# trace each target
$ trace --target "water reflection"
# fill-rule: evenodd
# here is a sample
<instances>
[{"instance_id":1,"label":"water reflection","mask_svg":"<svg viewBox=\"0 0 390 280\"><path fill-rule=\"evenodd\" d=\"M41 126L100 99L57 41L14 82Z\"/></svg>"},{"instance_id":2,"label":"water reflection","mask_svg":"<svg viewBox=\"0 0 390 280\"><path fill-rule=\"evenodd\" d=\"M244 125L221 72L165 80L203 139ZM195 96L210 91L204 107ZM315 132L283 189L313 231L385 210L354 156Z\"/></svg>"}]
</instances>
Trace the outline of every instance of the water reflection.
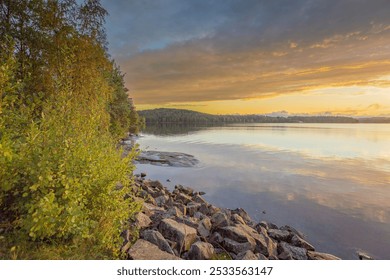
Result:
<instances>
[{"instance_id":1,"label":"water reflection","mask_svg":"<svg viewBox=\"0 0 390 280\"><path fill-rule=\"evenodd\" d=\"M289 224L298 228L308 234L308 238L321 250L336 254L344 258L353 258L353 253L356 248L361 248L378 258L390 259L390 188L390 176L388 151L390 151L389 126L382 126L373 142L370 137L356 135L364 135L363 130L373 134L377 128L367 125L360 127L324 126L313 127L274 129L270 126L254 127L237 127L207 128L188 135L165 137L146 135L140 142L141 146L159 150L184 152L195 155L202 163L199 168L169 168L138 165L139 171L146 171L149 177L159 179L171 188L176 184L186 184L207 192L207 200L221 206L230 208L241 207L246 208L255 219L268 219L279 224ZM352 133L354 142L350 141ZM164 182L169 178L172 182Z\"/></svg>"}]
</instances>

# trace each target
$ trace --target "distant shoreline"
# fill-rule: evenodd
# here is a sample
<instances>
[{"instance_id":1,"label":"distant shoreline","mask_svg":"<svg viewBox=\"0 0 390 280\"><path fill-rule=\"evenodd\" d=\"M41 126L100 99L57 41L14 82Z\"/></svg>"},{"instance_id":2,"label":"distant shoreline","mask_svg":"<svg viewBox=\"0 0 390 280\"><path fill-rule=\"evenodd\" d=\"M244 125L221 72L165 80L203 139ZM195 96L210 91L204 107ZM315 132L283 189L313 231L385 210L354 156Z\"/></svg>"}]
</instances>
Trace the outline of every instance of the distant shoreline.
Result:
<instances>
[{"instance_id":1,"label":"distant shoreline","mask_svg":"<svg viewBox=\"0 0 390 280\"><path fill-rule=\"evenodd\" d=\"M332 123L363 124L367 123L372 124L390 124L390 117L358 117L336 116L270 116L257 114L239 115L215 115L203 113L195 111L179 109L175 109L159 108L160 109L144 110L138 111L139 115L145 118L146 125L166 124L173 125L177 124L206 125L215 125L241 123Z\"/></svg>"}]
</instances>

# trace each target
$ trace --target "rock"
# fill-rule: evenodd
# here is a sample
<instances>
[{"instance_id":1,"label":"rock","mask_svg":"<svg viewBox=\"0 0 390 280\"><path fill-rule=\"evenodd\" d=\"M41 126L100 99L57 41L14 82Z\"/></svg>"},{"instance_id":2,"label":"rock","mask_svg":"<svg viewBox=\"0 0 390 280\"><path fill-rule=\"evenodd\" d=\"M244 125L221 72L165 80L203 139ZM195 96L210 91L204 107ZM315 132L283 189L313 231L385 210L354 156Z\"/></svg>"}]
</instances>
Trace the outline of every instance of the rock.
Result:
<instances>
[{"instance_id":1,"label":"rock","mask_svg":"<svg viewBox=\"0 0 390 280\"><path fill-rule=\"evenodd\" d=\"M309 251L315 251L315 250L314 246L309 243L298 236L296 235L294 235L291 239L291 240L290 244L295 245L293 246L304 248Z\"/></svg>"},{"instance_id":2,"label":"rock","mask_svg":"<svg viewBox=\"0 0 390 280\"><path fill-rule=\"evenodd\" d=\"M212 227L210 219L207 217L205 217L199 224L197 230L199 234L201 237L206 238L210 235L211 225Z\"/></svg>"},{"instance_id":3,"label":"rock","mask_svg":"<svg viewBox=\"0 0 390 280\"><path fill-rule=\"evenodd\" d=\"M224 238L223 242L222 243L223 246L227 251L232 252L236 254L249 250L253 251L255 247L255 243L247 242L238 242L229 238Z\"/></svg>"},{"instance_id":4,"label":"rock","mask_svg":"<svg viewBox=\"0 0 390 280\"><path fill-rule=\"evenodd\" d=\"M307 251L306 249L294 246L282 241L278 246L279 258L280 259L286 259L303 260L307 260Z\"/></svg>"},{"instance_id":5,"label":"rock","mask_svg":"<svg viewBox=\"0 0 390 280\"><path fill-rule=\"evenodd\" d=\"M286 230L294 234L299 236L299 237L303 239L305 238L304 234L292 227L287 225L280 227L281 230Z\"/></svg>"},{"instance_id":6,"label":"rock","mask_svg":"<svg viewBox=\"0 0 390 280\"><path fill-rule=\"evenodd\" d=\"M191 216L192 218L194 215L199 209L201 205L200 203L193 202L189 202L191 203L188 203L186 207L187 209L187 215Z\"/></svg>"},{"instance_id":7,"label":"rock","mask_svg":"<svg viewBox=\"0 0 390 280\"><path fill-rule=\"evenodd\" d=\"M162 207L164 207L168 200L169 200L169 196L167 195L161 195L157 197L156 196L155 200L157 204L157 206Z\"/></svg>"},{"instance_id":8,"label":"rock","mask_svg":"<svg viewBox=\"0 0 390 280\"><path fill-rule=\"evenodd\" d=\"M141 212L139 212L135 217L135 222L136 226L142 229L143 228L148 227L151 223L152 222L150 218L148 216Z\"/></svg>"},{"instance_id":9,"label":"rock","mask_svg":"<svg viewBox=\"0 0 390 280\"><path fill-rule=\"evenodd\" d=\"M126 242L124 246L122 246L121 251L122 253L126 254L127 252L131 247L131 242Z\"/></svg>"},{"instance_id":10,"label":"rock","mask_svg":"<svg viewBox=\"0 0 390 280\"><path fill-rule=\"evenodd\" d=\"M144 164L150 164L160 166L188 167L191 167L197 165L199 161L193 156L188 154L175 152L151 151L141 151L136 160L138 162Z\"/></svg>"},{"instance_id":11,"label":"rock","mask_svg":"<svg viewBox=\"0 0 390 280\"><path fill-rule=\"evenodd\" d=\"M211 217L211 221L213 228L217 228L229 226L229 220L226 214L222 213L218 212L220 213L216 213Z\"/></svg>"},{"instance_id":12,"label":"rock","mask_svg":"<svg viewBox=\"0 0 390 280\"><path fill-rule=\"evenodd\" d=\"M207 216L198 211L199 212L197 212L192 216L195 218L201 220L206 217L207 217Z\"/></svg>"},{"instance_id":13,"label":"rock","mask_svg":"<svg viewBox=\"0 0 390 280\"><path fill-rule=\"evenodd\" d=\"M256 254L257 260L266 260L275 258L277 259L276 257L272 256L271 256L268 258L262 254L260 253L258 253Z\"/></svg>"},{"instance_id":14,"label":"rock","mask_svg":"<svg viewBox=\"0 0 390 280\"><path fill-rule=\"evenodd\" d=\"M200 196L207 194L205 192L201 191L197 194L202 195Z\"/></svg>"},{"instance_id":15,"label":"rock","mask_svg":"<svg viewBox=\"0 0 390 280\"><path fill-rule=\"evenodd\" d=\"M341 259L333 255L325 253L316 252L312 251L308 251L307 253L309 260L341 260Z\"/></svg>"},{"instance_id":16,"label":"rock","mask_svg":"<svg viewBox=\"0 0 390 280\"><path fill-rule=\"evenodd\" d=\"M147 177L146 176L147 174L143 172L141 172L140 176L141 174L141 178Z\"/></svg>"},{"instance_id":17,"label":"rock","mask_svg":"<svg viewBox=\"0 0 390 280\"><path fill-rule=\"evenodd\" d=\"M246 224L242 217L237 214L233 214L231 217L231 221L236 224Z\"/></svg>"},{"instance_id":18,"label":"rock","mask_svg":"<svg viewBox=\"0 0 390 280\"><path fill-rule=\"evenodd\" d=\"M231 211L232 214L237 214L248 224L254 223L253 222L253 221L249 215L245 210L241 208L237 208L237 209Z\"/></svg>"},{"instance_id":19,"label":"rock","mask_svg":"<svg viewBox=\"0 0 390 280\"><path fill-rule=\"evenodd\" d=\"M186 206L181 203L175 202L174 201L173 206L174 206L178 208L183 214L183 216L186 216L187 214L186 210Z\"/></svg>"},{"instance_id":20,"label":"rock","mask_svg":"<svg viewBox=\"0 0 390 280\"><path fill-rule=\"evenodd\" d=\"M290 234L291 235L289 231L282 230L276 229L270 229L266 232L268 232L269 237L273 238L275 240L279 241L283 241L288 242L290 238Z\"/></svg>"},{"instance_id":21,"label":"rock","mask_svg":"<svg viewBox=\"0 0 390 280\"><path fill-rule=\"evenodd\" d=\"M211 216L219 212L220 212L220 208L217 207L213 205L209 205L209 215Z\"/></svg>"},{"instance_id":22,"label":"rock","mask_svg":"<svg viewBox=\"0 0 390 280\"><path fill-rule=\"evenodd\" d=\"M182 193L178 193L176 196L176 199L174 199L178 202L182 202L180 203L186 204L192 201L190 196L187 195Z\"/></svg>"},{"instance_id":23,"label":"rock","mask_svg":"<svg viewBox=\"0 0 390 280\"><path fill-rule=\"evenodd\" d=\"M242 252L238 254L237 253L236 259L239 260L258 260L259 258L259 256L255 255L251 250L247 250L249 251Z\"/></svg>"},{"instance_id":24,"label":"rock","mask_svg":"<svg viewBox=\"0 0 390 280\"><path fill-rule=\"evenodd\" d=\"M204 198L199 195L195 195L194 197L193 195L192 201L202 204L207 204L207 202Z\"/></svg>"},{"instance_id":25,"label":"rock","mask_svg":"<svg viewBox=\"0 0 390 280\"><path fill-rule=\"evenodd\" d=\"M360 261L361 260L373 260L373 258L366 253L362 251L357 251L357 253Z\"/></svg>"},{"instance_id":26,"label":"rock","mask_svg":"<svg viewBox=\"0 0 390 280\"><path fill-rule=\"evenodd\" d=\"M164 212L164 208L159 207L151 204L147 203L144 202L142 208L142 212L146 215L150 217L151 216L155 213L158 212Z\"/></svg>"},{"instance_id":27,"label":"rock","mask_svg":"<svg viewBox=\"0 0 390 280\"><path fill-rule=\"evenodd\" d=\"M224 239L218 232L214 232L208 240L210 243L216 246L220 245L223 241Z\"/></svg>"},{"instance_id":28,"label":"rock","mask_svg":"<svg viewBox=\"0 0 390 280\"><path fill-rule=\"evenodd\" d=\"M147 241L142 239L138 239L136 243L128 250L128 255L130 259L135 260L181 260L181 258L175 256L159 249L157 246Z\"/></svg>"},{"instance_id":29,"label":"rock","mask_svg":"<svg viewBox=\"0 0 390 280\"><path fill-rule=\"evenodd\" d=\"M182 223L179 223L171 219L163 219L159 226L159 230L165 238L169 239L177 243L179 247L179 251L187 251L197 238L197 233L195 229L186 225Z\"/></svg>"},{"instance_id":30,"label":"rock","mask_svg":"<svg viewBox=\"0 0 390 280\"><path fill-rule=\"evenodd\" d=\"M192 245L188 253L188 259L193 260L208 260L212 258L214 254L214 247L209 243L198 241Z\"/></svg>"},{"instance_id":31,"label":"rock","mask_svg":"<svg viewBox=\"0 0 390 280\"><path fill-rule=\"evenodd\" d=\"M198 211L203 214L205 215L209 215L210 213L210 212L209 208L207 204L201 204L201 205Z\"/></svg>"},{"instance_id":32,"label":"rock","mask_svg":"<svg viewBox=\"0 0 390 280\"><path fill-rule=\"evenodd\" d=\"M179 217L179 218L183 217L183 214L178 207L174 206L170 207L166 212L166 216L168 217L172 216Z\"/></svg>"},{"instance_id":33,"label":"rock","mask_svg":"<svg viewBox=\"0 0 390 280\"><path fill-rule=\"evenodd\" d=\"M193 195L194 191L193 189L189 187L185 187L181 185L177 185L176 184L175 189L180 190L178 191L182 193L190 196Z\"/></svg>"},{"instance_id":34,"label":"rock","mask_svg":"<svg viewBox=\"0 0 390 280\"><path fill-rule=\"evenodd\" d=\"M255 227L257 231L259 227L262 227L266 229L267 231L269 228L268 223L264 221L260 221L262 222L258 223Z\"/></svg>"},{"instance_id":35,"label":"rock","mask_svg":"<svg viewBox=\"0 0 390 280\"><path fill-rule=\"evenodd\" d=\"M167 252L171 254L175 254L174 253L166 239L163 237L161 233L155 230L146 230L141 233L141 237L145 240L150 242L159 247L159 249L160 249Z\"/></svg>"}]
</instances>

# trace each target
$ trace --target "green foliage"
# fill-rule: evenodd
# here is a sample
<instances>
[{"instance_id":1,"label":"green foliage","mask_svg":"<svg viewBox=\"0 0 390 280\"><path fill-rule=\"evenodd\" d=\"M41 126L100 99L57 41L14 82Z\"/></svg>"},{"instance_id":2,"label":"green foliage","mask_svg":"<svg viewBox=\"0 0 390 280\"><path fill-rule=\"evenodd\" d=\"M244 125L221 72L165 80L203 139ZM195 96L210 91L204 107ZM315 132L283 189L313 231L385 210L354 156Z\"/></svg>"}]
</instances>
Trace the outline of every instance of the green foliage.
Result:
<instances>
[{"instance_id":1,"label":"green foliage","mask_svg":"<svg viewBox=\"0 0 390 280\"><path fill-rule=\"evenodd\" d=\"M121 74L109 59L104 46L104 36L101 25L105 14L98 1L89 1L84 5L78 6L74 0L61 1L17 1L3 4L2 8L8 12L1 15L0 66L0 230L6 232L7 245L17 257L27 258L34 257L25 252L32 248L47 251L57 247L62 249L55 258L72 258L67 254L72 251L77 255L77 248L84 248L95 253L95 258L118 258L121 241L120 233L128 226L127 222L140 208L139 204L124 198L131 188L132 180L129 176L133 170L132 160L136 155L135 149L123 158L122 151L116 148L117 138L131 126L130 112L126 109L117 109L115 114L108 110L114 103L117 108L129 108ZM119 123L118 128L112 131L113 123ZM123 115L126 120L120 124Z\"/></svg>"},{"instance_id":2,"label":"green foliage","mask_svg":"<svg viewBox=\"0 0 390 280\"><path fill-rule=\"evenodd\" d=\"M157 125L166 124L181 124L204 125L209 125L231 123L301 123L299 122L308 123L356 123L360 120L349 117L335 116L300 116L278 117L273 117L262 115L253 114L243 115L217 115L207 114L189 110L160 108L158 109L138 111L140 116L145 118L147 124Z\"/></svg>"}]
</instances>

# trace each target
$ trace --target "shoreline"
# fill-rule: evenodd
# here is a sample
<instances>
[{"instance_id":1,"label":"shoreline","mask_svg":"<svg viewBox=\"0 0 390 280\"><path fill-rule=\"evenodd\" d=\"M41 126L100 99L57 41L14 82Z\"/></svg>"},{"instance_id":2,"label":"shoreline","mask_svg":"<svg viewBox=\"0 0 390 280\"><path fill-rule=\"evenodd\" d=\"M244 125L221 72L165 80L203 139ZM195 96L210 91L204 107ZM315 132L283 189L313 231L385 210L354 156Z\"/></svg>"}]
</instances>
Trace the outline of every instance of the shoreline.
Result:
<instances>
[{"instance_id":1,"label":"shoreline","mask_svg":"<svg viewBox=\"0 0 390 280\"><path fill-rule=\"evenodd\" d=\"M246 211L242 208L232 209L217 207L209 203L202 197L203 193L181 185L176 185L172 193L158 181L147 179L145 173L134 175L134 183L137 190L132 199L143 202L142 210L137 214L132 225L132 230L139 229L139 238L133 245L130 236L131 230L126 231L124 235L125 242L121 250L128 259L141 260L185 259L194 260L226 259L239 260L338 260L341 259L328 253L317 252L311 244L305 240L305 236L299 231L288 225L279 227L270 222L262 221L253 221Z\"/></svg>"}]
</instances>

